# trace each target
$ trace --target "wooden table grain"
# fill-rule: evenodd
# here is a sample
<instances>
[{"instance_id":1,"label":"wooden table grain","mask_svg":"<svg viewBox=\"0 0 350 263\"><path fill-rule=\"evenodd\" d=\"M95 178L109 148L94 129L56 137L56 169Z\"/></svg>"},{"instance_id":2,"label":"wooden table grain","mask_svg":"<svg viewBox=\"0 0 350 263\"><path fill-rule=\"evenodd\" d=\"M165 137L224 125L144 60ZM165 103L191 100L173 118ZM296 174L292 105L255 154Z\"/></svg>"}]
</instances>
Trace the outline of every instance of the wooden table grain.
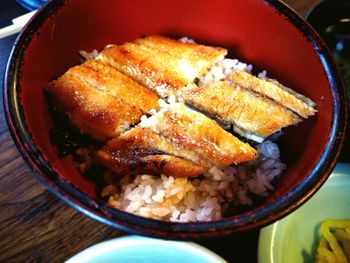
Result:
<instances>
[{"instance_id":1,"label":"wooden table grain","mask_svg":"<svg viewBox=\"0 0 350 263\"><path fill-rule=\"evenodd\" d=\"M126 234L117 231L91 219L70 207L45 188L36 178L21 157L12 140L6 124L3 108L1 108L0 117L0 262L62 262L83 249L96 243ZM259 230L249 232L218 240L211 240L198 242L221 255L229 262L256 262L258 236ZM0 7L0 26L4 26L11 18L27 12L13 0L1 0ZM5 64L16 36L11 36L0 41L0 76L2 80L5 68ZM286 0L285 2L297 11L300 15L304 16L312 6L320 0ZM2 93L0 97L2 104Z\"/></svg>"}]
</instances>

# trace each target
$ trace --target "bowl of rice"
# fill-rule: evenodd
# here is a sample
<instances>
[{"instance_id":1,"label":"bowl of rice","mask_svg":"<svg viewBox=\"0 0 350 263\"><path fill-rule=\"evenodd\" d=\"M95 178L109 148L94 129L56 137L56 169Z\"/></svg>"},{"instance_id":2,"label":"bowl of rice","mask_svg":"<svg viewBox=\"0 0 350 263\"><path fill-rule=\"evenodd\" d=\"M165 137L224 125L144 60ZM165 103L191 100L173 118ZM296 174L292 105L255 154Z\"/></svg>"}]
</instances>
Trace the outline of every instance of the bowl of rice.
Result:
<instances>
[{"instance_id":1,"label":"bowl of rice","mask_svg":"<svg viewBox=\"0 0 350 263\"><path fill-rule=\"evenodd\" d=\"M219 236L223 236L258 228L273 222L292 212L312 196L326 180L335 165L344 140L347 115L346 92L336 67L324 43L307 23L285 4L274 0L234 0L206 1L182 0L178 1L142 0L73 1L53 0L40 9L20 34L10 56L5 75L4 105L9 129L19 150L37 178L56 195L71 206L94 219L119 230L153 236L184 239ZM51 112L51 101L47 99L45 89L70 68L100 58L112 44L120 45L142 37L151 35L168 37L187 45L197 43L227 50L227 56L211 67L205 75L195 79L195 84L215 82L234 72L242 72L261 82L277 79L279 84L272 82L275 86L293 89L292 95L312 105L314 111L310 117L263 138L252 135L241 138L242 133L240 129L232 131L245 145L249 144L253 149L255 159L227 165L211 166L199 175L191 176L179 172L183 159L177 160L181 164L168 168L177 171L177 176L153 172L116 173L120 166L109 168L94 165L95 158L91 156L92 149L102 151L97 153L98 158L103 159L111 148L91 141L79 128L67 129L68 124ZM159 110L152 109L149 116L142 116L139 122L126 128L131 129L152 130L155 126L160 129L168 112L182 116L193 115L192 120L182 126L187 130L196 131L191 125L202 121L212 127L200 131L215 137L216 129L224 129L212 118L197 112L177 97L169 96L158 100ZM258 95L255 91L248 93L260 100L266 100L265 95ZM265 122L275 117L274 112L268 112ZM229 155L231 150L228 144L221 145ZM79 109L80 105L67 115L71 118ZM213 98L226 99L231 99L217 93ZM142 100L142 94L133 93L134 97ZM164 87L156 87L162 96ZM160 169L167 170L163 163L159 163ZM148 167L148 163L140 162L139 165ZM210 150L201 149L204 156ZM186 75L191 75L192 71L184 70ZM104 112L93 115L108 116ZM54 128L58 126L64 127L64 131ZM90 125L82 119L81 125ZM98 124L91 121L92 126Z\"/></svg>"}]
</instances>

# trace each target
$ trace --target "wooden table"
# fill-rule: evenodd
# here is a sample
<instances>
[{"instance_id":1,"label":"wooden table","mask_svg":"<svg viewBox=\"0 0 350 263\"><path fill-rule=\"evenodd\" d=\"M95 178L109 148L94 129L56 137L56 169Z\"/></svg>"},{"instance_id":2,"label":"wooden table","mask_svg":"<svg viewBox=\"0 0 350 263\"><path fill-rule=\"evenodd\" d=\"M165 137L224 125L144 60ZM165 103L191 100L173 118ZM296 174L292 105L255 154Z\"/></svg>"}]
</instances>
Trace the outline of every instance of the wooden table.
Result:
<instances>
[{"instance_id":1,"label":"wooden table","mask_svg":"<svg viewBox=\"0 0 350 263\"><path fill-rule=\"evenodd\" d=\"M60 200L48 190L38 181L24 162L14 144L8 131L4 115L3 108L1 108L0 117L0 239L0 262L61 262L87 247L102 241L117 237L124 234L95 221L76 211ZM213 250L230 262L256 262L259 230L249 232L218 240L204 241L199 243ZM14 17L27 12L13 0L0 0L0 27L4 26ZM0 72L1 80L4 73L6 61L15 38L14 36L0 40ZM303 16L318 0L286 0L287 3ZM245 253L247 248L250 253Z\"/></svg>"}]
</instances>

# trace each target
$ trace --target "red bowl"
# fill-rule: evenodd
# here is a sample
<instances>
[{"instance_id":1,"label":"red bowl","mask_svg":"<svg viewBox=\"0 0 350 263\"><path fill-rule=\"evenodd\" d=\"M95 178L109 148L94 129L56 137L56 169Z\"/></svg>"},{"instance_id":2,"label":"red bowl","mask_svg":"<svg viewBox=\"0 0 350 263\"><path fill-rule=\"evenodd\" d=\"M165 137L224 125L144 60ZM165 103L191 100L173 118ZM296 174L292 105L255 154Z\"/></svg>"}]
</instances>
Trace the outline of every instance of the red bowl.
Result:
<instances>
[{"instance_id":1,"label":"red bowl","mask_svg":"<svg viewBox=\"0 0 350 263\"><path fill-rule=\"evenodd\" d=\"M293 11L281 2L272 0L201 0L148 0L107 0L103 1L87 0L55 0L50 2L39 11L19 36L14 47L6 70L4 100L7 121L15 143L37 177L55 194L72 206L87 215L114 228L131 232L156 236L183 238L221 236L260 227L274 221L291 212L306 201L325 181L335 165L344 139L347 114L345 89L337 70L325 45L310 26ZM174 37L187 36L193 38L199 42L228 48L231 56L252 64L258 69L267 69L270 76L317 102L317 114L299 125L285 129L280 145L283 161L287 163L288 167L272 194L249 210L221 220L208 223L172 223L143 218L107 207L95 194L96 185L81 176L74 166L71 158L59 159L56 149L49 139L49 132L52 126L43 91L48 82L66 71L70 67L79 63L78 50L101 49L108 44L133 40L141 35L157 33Z\"/></svg>"}]
</instances>

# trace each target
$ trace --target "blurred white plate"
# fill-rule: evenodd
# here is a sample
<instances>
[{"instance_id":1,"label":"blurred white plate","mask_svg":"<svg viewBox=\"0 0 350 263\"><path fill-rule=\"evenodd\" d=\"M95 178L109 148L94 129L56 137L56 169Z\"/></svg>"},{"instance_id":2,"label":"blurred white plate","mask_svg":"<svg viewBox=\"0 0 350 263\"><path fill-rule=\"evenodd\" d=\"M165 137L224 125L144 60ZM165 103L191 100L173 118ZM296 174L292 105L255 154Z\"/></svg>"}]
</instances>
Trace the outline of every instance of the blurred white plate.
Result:
<instances>
[{"instance_id":1,"label":"blurred white plate","mask_svg":"<svg viewBox=\"0 0 350 263\"><path fill-rule=\"evenodd\" d=\"M80 252L65 262L70 263L113 263L117 262L120 263L152 263L156 262L173 263L224 263L226 261L213 252L204 247L192 242L177 241L173 241L137 236L127 236L103 242L92 246Z\"/></svg>"}]
</instances>

